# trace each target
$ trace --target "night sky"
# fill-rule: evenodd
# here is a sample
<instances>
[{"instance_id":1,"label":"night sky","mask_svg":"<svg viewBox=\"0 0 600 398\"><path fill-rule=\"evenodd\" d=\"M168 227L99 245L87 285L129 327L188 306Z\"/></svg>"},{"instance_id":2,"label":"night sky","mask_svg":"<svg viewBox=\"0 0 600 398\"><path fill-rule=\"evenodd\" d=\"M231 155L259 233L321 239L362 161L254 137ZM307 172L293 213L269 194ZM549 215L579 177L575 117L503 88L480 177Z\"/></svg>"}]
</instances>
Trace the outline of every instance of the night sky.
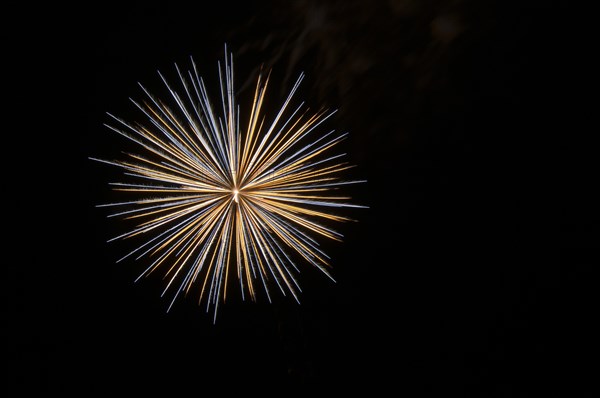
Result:
<instances>
[{"instance_id":1,"label":"night sky","mask_svg":"<svg viewBox=\"0 0 600 398\"><path fill-rule=\"evenodd\" d=\"M49 193L56 206L19 230L19 261L11 261L8 274L7 395L74 392L78 395L155 392L169 396L201 396L212 391L286 394L301 391L343 392L365 387L375 395L488 397L589 396L593 370L584 363L592 357L597 335L592 321L596 313L598 216L591 172L598 161L592 146L575 137L591 107L581 108L574 87L586 82L570 28L578 20L572 9L552 4L513 7L499 1L279 1L215 2L211 8L154 0L127 3L91 2L72 17L49 18L39 39L47 52L34 58L35 79L50 81L54 89L45 91L43 101L54 110L38 146L62 172L51 174L41 165L41 188L32 198ZM347 177L368 180L350 189L354 202L370 208L344 211L358 222L331 225L346 236L343 242L322 242L332 261L335 283L307 265L299 276L301 305L274 290L272 304L261 294L257 302L243 301L235 294L220 307L216 324L194 298L179 300L167 314L169 299L159 297L164 283L157 277L133 283L145 264L132 261L116 263L130 245L108 241L124 227L97 205L114 199L107 183L120 179L120 171L92 161L87 157L114 158L129 145L104 126L108 111L133 122L139 115L127 98L143 98L137 81L152 89L161 85L157 70L174 79L174 63L186 68L192 55L208 84L215 84L225 42L233 53L240 98L250 95L260 63L273 70L268 105L275 111L300 72L307 73L298 97L314 108L324 105L339 110L328 126L350 134L342 146L354 168ZM56 150L40 143L59 142Z\"/></svg>"}]
</instances>

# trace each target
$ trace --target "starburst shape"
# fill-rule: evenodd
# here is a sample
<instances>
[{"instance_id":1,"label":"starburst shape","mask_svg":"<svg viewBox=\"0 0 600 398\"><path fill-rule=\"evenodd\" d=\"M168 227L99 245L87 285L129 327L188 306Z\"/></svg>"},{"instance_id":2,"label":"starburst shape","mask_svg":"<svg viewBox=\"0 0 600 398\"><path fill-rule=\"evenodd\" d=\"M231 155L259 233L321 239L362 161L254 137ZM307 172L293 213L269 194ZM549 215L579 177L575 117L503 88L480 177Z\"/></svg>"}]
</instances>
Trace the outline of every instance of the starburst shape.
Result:
<instances>
[{"instance_id":1,"label":"starburst shape","mask_svg":"<svg viewBox=\"0 0 600 398\"><path fill-rule=\"evenodd\" d=\"M298 279L302 263L312 265L332 279L330 259L318 244L321 238L342 241L343 235L331 228L330 223L352 220L339 213L339 209L367 207L351 203L351 198L339 193L344 185L366 182L362 180L343 180L343 175L353 166L342 160L345 154L333 151L348 134L321 130L323 123L336 112L323 109L313 113L301 103L292 107L292 100L305 75L301 73L278 112L269 119L263 109L270 74L259 73L249 114L243 124L234 89L233 55L225 49L224 63L218 62L220 99L216 104L210 101L207 89L192 58L190 69L184 72L175 64L178 88L174 88L162 74L158 73L170 96L168 103L157 98L140 83L145 98L141 101L131 100L144 117L144 122L131 123L108 113L111 122L104 125L134 143L141 153L126 153L120 160L90 159L121 168L128 180L109 184L115 189L133 197L129 200L97 205L117 209L108 216L133 220L136 224L129 231L109 240L138 239L142 241L117 262L127 258L148 259L148 266L136 280L156 272L162 273L166 285L162 294L172 293L167 312L179 296L197 292L199 303L205 302L207 312L212 306L215 320L219 304L225 301L231 280L236 280L242 297L256 301L259 290L271 301L271 288L276 287L285 295L290 294L299 302L300 286Z\"/></svg>"}]
</instances>

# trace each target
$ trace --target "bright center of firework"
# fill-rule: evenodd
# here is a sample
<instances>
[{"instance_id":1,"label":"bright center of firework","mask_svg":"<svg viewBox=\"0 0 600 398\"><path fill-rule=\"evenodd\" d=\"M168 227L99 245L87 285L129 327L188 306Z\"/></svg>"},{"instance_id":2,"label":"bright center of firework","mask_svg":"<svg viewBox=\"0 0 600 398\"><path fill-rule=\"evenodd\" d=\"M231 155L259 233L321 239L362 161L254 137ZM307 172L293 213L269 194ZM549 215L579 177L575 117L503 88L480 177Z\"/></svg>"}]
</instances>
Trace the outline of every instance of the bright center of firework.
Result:
<instances>
[{"instance_id":1,"label":"bright center of firework","mask_svg":"<svg viewBox=\"0 0 600 398\"><path fill-rule=\"evenodd\" d=\"M234 188L232 191L233 195L233 198L236 203L240 203L238 201L238 195L239 193L238 189Z\"/></svg>"}]
</instances>

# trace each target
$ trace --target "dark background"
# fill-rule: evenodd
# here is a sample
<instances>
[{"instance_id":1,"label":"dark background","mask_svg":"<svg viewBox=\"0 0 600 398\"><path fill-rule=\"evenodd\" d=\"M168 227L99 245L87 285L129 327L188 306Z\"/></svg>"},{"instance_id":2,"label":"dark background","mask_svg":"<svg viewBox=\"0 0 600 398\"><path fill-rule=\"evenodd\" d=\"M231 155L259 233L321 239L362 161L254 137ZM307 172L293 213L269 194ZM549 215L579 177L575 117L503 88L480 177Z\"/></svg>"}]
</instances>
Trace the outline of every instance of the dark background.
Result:
<instances>
[{"instance_id":1,"label":"dark background","mask_svg":"<svg viewBox=\"0 0 600 398\"><path fill-rule=\"evenodd\" d=\"M90 2L82 9L51 9L59 16L46 18L38 37L41 49L26 66L40 101L53 110L38 133L37 148L50 159L33 173L40 185L32 197L34 221L20 224L16 237L21 245L8 269L7 394L72 392L78 395L155 392L175 396L244 391L279 395L305 390L342 392L365 388L375 395L391 391L397 395L482 397L591 396L595 347L597 213L594 193L596 154L586 135L591 106L579 93L586 92L587 48L582 45L585 12L551 2L437 1L390 0L381 2L300 0L291 2L251 1L238 5L222 2L199 6L166 1L118 3ZM96 205L112 199L107 183L118 179L119 173L87 158L117 156L124 142L104 127L107 111L128 118L138 117L127 98L141 98L138 81L149 87L161 85L156 70L174 78L174 61L185 68L191 54L205 80L215 79L225 42L233 53L240 96L246 96L260 62L273 69L270 97L275 108L300 72L308 74L299 95L311 105L338 108L332 127L351 133L343 146L355 168L350 175L369 181L352 189L354 201L370 208L347 213L359 222L334 226L346 236L343 244L326 244L337 283L308 268L301 275L301 305L276 293L270 305L262 295L256 304L233 298L220 308L216 324L193 300L179 300L169 313L159 280L132 283L144 265L132 262L115 264L127 246L107 242L121 227ZM30 53L28 46L14 46L22 56ZM40 103L27 100L20 109ZM52 89L39 90L46 81Z\"/></svg>"}]
</instances>

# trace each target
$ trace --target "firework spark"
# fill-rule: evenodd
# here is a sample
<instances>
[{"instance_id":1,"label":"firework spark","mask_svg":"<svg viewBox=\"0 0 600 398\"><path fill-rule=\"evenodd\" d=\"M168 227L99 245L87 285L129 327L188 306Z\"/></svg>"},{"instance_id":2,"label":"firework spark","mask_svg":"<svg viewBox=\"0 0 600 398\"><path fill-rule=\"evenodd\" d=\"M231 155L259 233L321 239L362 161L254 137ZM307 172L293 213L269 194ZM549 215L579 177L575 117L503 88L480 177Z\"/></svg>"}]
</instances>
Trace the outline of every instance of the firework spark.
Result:
<instances>
[{"instance_id":1,"label":"firework spark","mask_svg":"<svg viewBox=\"0 0 600 398\"><path fill-rule=\"evenodd\" d=\"M319 133L317 128L336 112L324 110L309 114L303 103L292 108L292 98L304 77L301 73L282 106L269 124L263 114L263 107L269 76L261 73L258 77L248 121L242 125L234 91L233 55L225 48L224 64L218 63L221 98L217 106L212 105L204 82L191 58L191 69L184 73L175 64L180 90L176 91L159 71L159 76L170 94L174 110L140 85L146 97L142 102L131 100L145 117L147 124L129 123L110 114L111 123L104 126L137 144L144 154L127 153L125 160L90 159L120 168L130 180L111 184L113 189L135 195L132 200L99 205L118 209L108 217L120 217L137 221L135 228L108 241L140 237L144 241L119 260L149 258L149 266L135 281L160 269L167 284L162 294L171 293L170 309L178 296L188 294L196 285L199 289L199 304L205 299L207 312L213 306L215 320L219 303L225 300L230 279L236 278L243 298L257 299L258 290L264 291L271 302L271 287L276 286L285 295L289 292L299 303L298 260L311 264L332 279L328 257L319 246L318 237L342 241L342 235L326 225L331 221L346 221L350 218L332 213L334 209L362 206L349 203L350 198L334 194L344 185L365 182L356 180L346 181L339 177L352 166L340 160L345 154L327 155L347 134Z\"/></svg>"}]
</instances>

